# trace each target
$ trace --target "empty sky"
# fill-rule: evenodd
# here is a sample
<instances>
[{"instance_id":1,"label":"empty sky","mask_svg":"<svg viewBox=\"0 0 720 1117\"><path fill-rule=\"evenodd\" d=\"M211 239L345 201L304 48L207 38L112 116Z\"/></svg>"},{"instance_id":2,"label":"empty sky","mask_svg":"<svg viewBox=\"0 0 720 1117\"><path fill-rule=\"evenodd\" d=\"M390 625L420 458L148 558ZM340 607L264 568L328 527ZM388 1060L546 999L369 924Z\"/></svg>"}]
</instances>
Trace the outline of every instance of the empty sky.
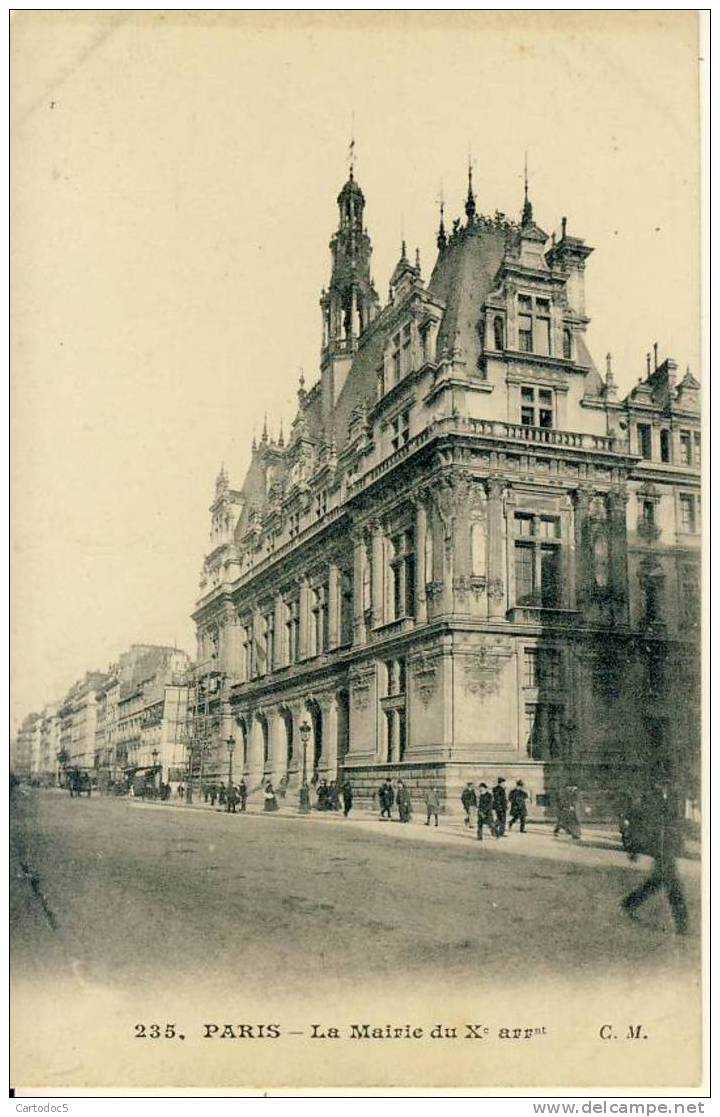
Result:
<instances>
[{"instance_id":1,"label":"empty sky","mask_svg":"<svg viewBox=\"0 0 720 1117\"><path fill-rule=\"evenodd\" d=\"M218 467L224 459L234 485L241 483L253 434L267 410L273 430L293 417L299 367L311 384L316 379L320 337L319 294L329 275L328 242L335 226L353 110L357 145L356 175L366 195L376 284L383 299L404 231L410 249L419 246L426 277L432 268L441 182L449 221L463 209L468 147L472 148L479 210L520 213L523 154L528 149L535 218L550 234L567 214L569 231L595 247L586 276L591 348L600 367L610 349L621 390L637 380L652 342L698 374L698 138L696 17L692 12L304 14L17 12L12 24L12 540L13 722L61 695L86 669L103 668L131 642L176 643L194 653L191 619L209 526L208 508Z\"/></svg>"}]
</instances>

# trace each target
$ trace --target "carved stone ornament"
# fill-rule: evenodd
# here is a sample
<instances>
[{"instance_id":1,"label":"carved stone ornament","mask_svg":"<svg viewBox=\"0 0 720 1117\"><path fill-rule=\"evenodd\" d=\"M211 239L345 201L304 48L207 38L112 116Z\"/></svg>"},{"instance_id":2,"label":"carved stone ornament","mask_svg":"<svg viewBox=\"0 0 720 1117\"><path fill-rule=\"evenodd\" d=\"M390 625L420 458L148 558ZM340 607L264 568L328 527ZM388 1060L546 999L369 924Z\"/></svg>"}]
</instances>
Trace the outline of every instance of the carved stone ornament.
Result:
<instances>
[{"instance_id":1,"label":"carved stone ornament","mask_svg":"<svg viewBox=\"0 0 720 1117\"><path fill-rule=\"evenodd\" d=\"M467 693L476 696L485 696L497 693L500 687L502 671L507 660L513 652L510 644L506 641L490 645L484 645L472 654L463 658L464 678L464 688Z\"/></svg>"},{"instance_id":2,"label":"carved stone ornament","mask_svg":"<svg viewBox=\"0 0 720 1117\"><path fill-rule=\"evenodd\" d=\"M443 581L433 581L426 584L426 594L429 599L433 599L439 597L442 593L444 585Z\"/></svg>"},{"instance_id":3,"label":"carved stone ornament","mask_svg":"<svg viewBox=\"0 0 720 1117\"><path fill-rule=\"evenodd\" d=\"M414 688L423 705L427 706L432 698L436 688L437 666L429 657L423 654L416 659L413 664L413 680Z\"/></svg>"},{"instance_id":4,"label":"carved stone ornament","mask_svg":"<svg viewBox=\"0 0 720 1117\"><path fill-rule=\"evenodd\" d=\"M505 595L504 584L502 578L489 579L487 586L487 593L489 598L494 601L498 602L503 600Z\"/></svg>"}]
</instances>

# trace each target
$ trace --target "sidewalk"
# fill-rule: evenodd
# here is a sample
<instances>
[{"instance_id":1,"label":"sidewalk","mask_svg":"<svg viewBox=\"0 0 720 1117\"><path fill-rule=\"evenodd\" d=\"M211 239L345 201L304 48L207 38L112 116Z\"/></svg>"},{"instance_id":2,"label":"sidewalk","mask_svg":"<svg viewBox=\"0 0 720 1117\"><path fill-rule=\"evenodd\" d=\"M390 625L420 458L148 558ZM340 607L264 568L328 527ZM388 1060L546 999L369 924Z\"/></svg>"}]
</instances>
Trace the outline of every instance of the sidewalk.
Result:
<instances>
[{"instance_id":1,"label":"sidewalk","mask_svg":"<svg viewBox=\"0 0 720 1117\"><path fill-rule=\"evenodd\" d=\"M426 827L420 813L416 813L408 824L401 824L398 819L381 820L377 812L362 808L353 808L350 818L345 818L341 812L320 812L313 810L309 815L300 815L295 804L287 801L275 812L266 812L260 802L249 802L246 811L232 815L224 808L196 801L191 804L176 800L164 803L140 800L129 800L133 809L168 810L185 811L188 815L206 813L222 816L233 824L251 820L254 825L259 819L269 823L291 820L300 821L304 824L358 829L402 841L417 840L455 847L461 842L481 852L488 849L502 854L538 857L564 863L633 869L647 874L652 864L651 858L642 856L632 863L621 847L617 830L610 825L583 828L582 838L578 843L565 834L555 837L553 833L554 820L529 822L525 835L513 830L500 840L489 836L479 843L474 828L466 829L460 816L441 817L440 826ZM680 872L685 876L699 875L699 843L687 842L687 851L691 856L679 859Z\"/></svg>"}]
</instances>

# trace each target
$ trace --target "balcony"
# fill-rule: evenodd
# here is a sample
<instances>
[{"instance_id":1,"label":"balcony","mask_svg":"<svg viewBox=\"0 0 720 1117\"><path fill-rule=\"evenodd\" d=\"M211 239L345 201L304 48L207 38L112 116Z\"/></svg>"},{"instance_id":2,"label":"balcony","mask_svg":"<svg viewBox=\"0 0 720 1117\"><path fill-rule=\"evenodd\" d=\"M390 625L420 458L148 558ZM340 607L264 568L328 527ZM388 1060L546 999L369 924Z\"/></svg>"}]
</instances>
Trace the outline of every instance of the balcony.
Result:
<instances>
[{"instance_id":1,"label":"balcony","mask_svg":"<svg viewBox=\"0 0 720 1117\"><path fill-rule=\"evenodd\" d=\"M560 608L525 605L519 605L508 609L507 619L512 623L546 627L547 626L567 626L576 624L578 615L576 610Z\"/></svg>"},{"instance_id":2,"label":"balcony","mask_svg":"<svg viewBox=\"0 0 720 1117\"><path fill-rule=\"evenodd\" d=\"M610 437L581 432L568 431L509 423L500 421L477 419L459 416L450 420L456 433L465 433L527 443L533 445L562 447L600 452L612 453L615 449L615 440Z\"/></svg>"}]
</instances>

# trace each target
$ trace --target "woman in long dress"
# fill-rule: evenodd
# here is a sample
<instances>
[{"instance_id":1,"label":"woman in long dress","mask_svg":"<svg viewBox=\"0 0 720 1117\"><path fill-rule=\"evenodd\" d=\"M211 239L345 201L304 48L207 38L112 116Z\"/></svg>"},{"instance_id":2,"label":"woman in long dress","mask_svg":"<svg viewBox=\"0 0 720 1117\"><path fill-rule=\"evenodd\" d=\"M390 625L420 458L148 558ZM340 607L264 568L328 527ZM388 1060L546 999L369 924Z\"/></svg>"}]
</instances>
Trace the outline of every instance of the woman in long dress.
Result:
<instances>
[{"instance_id":1,"label":"woman in long dress","mask_svg":"<svg viewBox=\"0 0 720 1117\"><path fill-rule=\"evenodd\" d=\"M278 808L277 799L271 782L268 781L264 790L264 809L269 812L276 811Z\"/></svg>"}]
</instances>

